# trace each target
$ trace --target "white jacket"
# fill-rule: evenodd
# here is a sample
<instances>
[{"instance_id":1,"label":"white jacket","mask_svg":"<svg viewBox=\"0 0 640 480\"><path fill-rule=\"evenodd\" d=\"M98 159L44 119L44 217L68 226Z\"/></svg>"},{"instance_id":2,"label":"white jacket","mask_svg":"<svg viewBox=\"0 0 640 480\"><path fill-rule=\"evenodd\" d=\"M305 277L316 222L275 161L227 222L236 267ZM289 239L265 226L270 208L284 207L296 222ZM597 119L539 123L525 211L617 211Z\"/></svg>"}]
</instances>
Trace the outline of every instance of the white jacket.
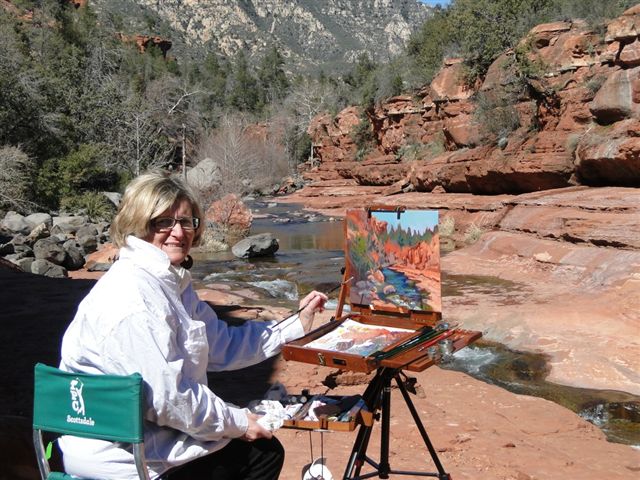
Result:
<instances>
[{"instance_id":1,"label":"white jacket","mask_svg":"<svg viewBox=\"0 0 640 480\"><path fill-rule=\"evenodd\" d=\"M148 242L129 236L125 247L120 250L120 258L97 283L79 306L77 314L64 335L61 352L61 369L76 372L128 375L138 371L144 379L146 399L145 452L152 478L175 466L222 448L232 439L244 435L248 425L245 411L228 405L208 388L206 372L238 369L257 363L278 353L282 344L305 334L298 317L276 326L271 322L248 322L238 327L228 327L206 303L199 300L194 292L188 272L172 267L166 254ZM111 479L137 478L132 454L115 443L65 436L59 440L67 473L83 477Z\"/></svg>"}]
</instances>

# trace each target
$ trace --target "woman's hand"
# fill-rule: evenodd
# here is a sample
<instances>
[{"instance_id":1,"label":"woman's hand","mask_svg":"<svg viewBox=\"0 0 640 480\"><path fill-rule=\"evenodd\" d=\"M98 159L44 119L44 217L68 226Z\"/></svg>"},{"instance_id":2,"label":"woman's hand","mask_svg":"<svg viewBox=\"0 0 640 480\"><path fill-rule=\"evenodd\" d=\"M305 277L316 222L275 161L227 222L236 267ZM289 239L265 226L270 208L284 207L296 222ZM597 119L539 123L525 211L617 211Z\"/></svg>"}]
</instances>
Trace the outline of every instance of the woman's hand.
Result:
<instances>
[{"instance_id":1,"label":"woman's hand","mask_svg":"<svg viewBox=\"0 0 640 480\"><path fill-rule=\"evenodd\" d=\"M305 333L307 333L311 330L316 312L322 312L324 309L324 305L328 298L325 294L314 290L311 292L300 301L300 310L299 317L302 323Z\"/></svg>"},{"instance_id":2,"label":"woman's hand","mask_svg":"<svg viewBox=\"0 0 640 480\"><path fill-rule=\"evenodd\" d=\"M260 438L264 438L268 439L272 438L272 432L260 425L257 421L260 417L259 415L249 412L247 412L248 423L248 427L246 433L239 439L249 442L251 442Z\"/></svg>"}]
</instances>

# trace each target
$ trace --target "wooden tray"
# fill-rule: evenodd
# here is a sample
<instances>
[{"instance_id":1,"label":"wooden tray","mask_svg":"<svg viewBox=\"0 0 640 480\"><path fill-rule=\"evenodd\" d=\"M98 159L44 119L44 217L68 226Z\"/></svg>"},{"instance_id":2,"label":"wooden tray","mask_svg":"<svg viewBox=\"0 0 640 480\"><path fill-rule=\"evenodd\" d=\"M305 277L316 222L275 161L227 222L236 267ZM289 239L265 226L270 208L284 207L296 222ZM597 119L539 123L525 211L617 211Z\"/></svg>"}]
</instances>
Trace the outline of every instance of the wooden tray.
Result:
<instances>
[{"instance_id":1,"label":"wooden tray","mask_svg":"<svg viewBox=\"0 0 640 480\"><path fill-rule=\"evenodd\" d=\"M289 428L309 430L347 431L353 431L359 425L364 425L369 426L373 425L373 414L367 410L362 408L355 409L353 414L348 421L330 420L328 416L322 415L316 420L306 420L304 418L294 418L290 420L284 420L283 428ZM328 396L329 398L340 399L346 398L339 396ZM312 397L307 403L312 402L315 397ZM303 404L302 411L306 412Z\"/></svg>"}]
</instances>

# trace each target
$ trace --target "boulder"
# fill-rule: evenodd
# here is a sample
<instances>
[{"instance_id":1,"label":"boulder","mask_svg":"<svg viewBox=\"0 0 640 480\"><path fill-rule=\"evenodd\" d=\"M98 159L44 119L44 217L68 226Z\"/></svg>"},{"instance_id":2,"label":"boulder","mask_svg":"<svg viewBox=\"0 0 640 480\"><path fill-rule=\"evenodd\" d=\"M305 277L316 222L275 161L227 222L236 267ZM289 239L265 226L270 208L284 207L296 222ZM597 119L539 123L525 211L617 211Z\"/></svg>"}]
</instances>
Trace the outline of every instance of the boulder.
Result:
<instances>
[{"instance_id":1,"label":"boulder","mask_svg":"<svg viewBox=\"0 0 640 480\"><path fill-rule=\"evenodd\" d=\"M117 260L119 253L119 249L110 243L105 243L96 251L87 256L85 266L89 271L105 271Z\"/></svg>"},{"instance_id":2,"label":"boulder","mask_svg":"<svg viewBox=\"0 0 640 480\"><path fill-rule=\"evenodd\" d=\"M610 43L616 41L626 43L630 42L636 39L640 30L640 18L638 14L636 6L624 12L623 15L608 23L607 27L607 31L605 35L605 42Z\"/></svg>"},{"instance_id":3,"label":"boulder","mask_svg":"<svg viewBox=\"0 0 640 480\"><path fill-rule=\"evenodd\" d=\"M14 260L10 260L12 261L17 265L25 272L31 272L32 270L32 265L35 260L35 258L33 257L27 256L25 257L19 258Z\"/></svg>"},{"instance_id":4,"label":"boulder","mask_svg":"<svg viewBox=\"0 0 640 480\"><path fill-rule=\"evenodd\" d=\"M61 216L53 217L53 226L64 225L68 228L74 233L81 227L90 222L87 216L79 216L75 215L73 216Z\"/></svg>"},{"instance_id":5,"label":"boulder","mask_svg":"<svg viewBox=\"0 0 640 480\"><path fill-rule=\"evenodd\" d=\"M96 226L92 224L80 228L76 233L76 238L75 240L80 248L85 255L96 251L98 246L98 238L99 234L98 230Z\"/></svg>"},{"instance_id":6,"label":"boulder","mask_svg":"<svg viewBox=\"0 0 640 480\"><path fill-rule=\"evenodd\" d=\"M47 260L41 258L33 261L31 265L31 273L48 277L55 278L64 278L68 277L67 271L64 267L52 263Z\"/></svg>"},{"instance_id":7,"label":"boulder","mask_svg":"<svg viewBox=\"0 0 640 480\"><path fill-rule=\"evenodd\" d=\"M64 265L67 255L67 253L63 246L55 239L51 237L38 240L34 245L33 248L36 259L40 259L45 260L56 265Z\"/></svg>"},{"instance_id":8,"label":"boulder","mask_svg":"<svg viewBox=\"0 0 640 480\"><path fill-rule=\"evenodd\" d=\"M619 122L612 127L606 129L602 128L592 130L589 135L582 138L576 149L576 171L581 181L585 184L597 186L605 185L638 186L640 182L640 120L631 119Z\"/></svg>"},{"instance_id":9,"label":"boulder","mask_svg":"<svg viewBox=\"0 0 640 480\"><path fill-rule=\"evenodd\" d=\"M15 246L11 242L7 242L9 243L0 244L0 256L2 256L12 254L15 252Z\"/></svg>"},{"instance_id":10,"label":"boulder","mask_svg":"<svg viewBox=\"0 0 640 480\"><path fill-rule=\"evenodd\" d=\"M636 40L629 44L624 45L621 50L619 56L619 61L623 66L628 68L633 67L640 66L640 41Z\"/></svg>"},{"instance_id":11,"label":"boulder","mask_svg":"<svg viewBox=\"0 0 640 480\"><path fill-rule=\"evenodd\" d=\"M611 74L599 90L590 106L590 110L598 123L603 124L609 124L629 118L640 118L640 67L636 67L628 70L619 70Z\"/></svg>"},{"instance_id":12,"label":"boulder","mask_svg":"<svg viewBox=\"0 0 640 480\"><path fill-rule=\"evenodd\" d=\"M436 102L458 100L465 100L469 98L474 94L474 90L467 85L464 78L463 69L463 58L452 58L450 59L445 59L444 64L440 71L435 76L430 85L430 94L433 101Z\"/></svg>"},{"instance_id":13,"label":"boulder","mask_svg":"<svg viewBox=\"0 0 640 480\"><path fill-rule=\"evenodd\" d=\"M72 271L78 270L84 266L85 262L84 256L81 248L75 240L68 240L63 244L63 248L64 248L67 254L63 265L67 270Z\"/></svg>"},{"instance_id":14,"label":"boulder","mask_svg":"<svg viewBox=\"0 0 640 480\"><path fill-rule=\"evenodd\" d=\"M47 213L36 213L25 216L25 220L30 223L35 227L36 226L43 223L48 227L51 227L53 224L52 216Z\"/></svg>"},{"instance_id":15,"label":"boulder","mask_svg":"<svg viewBox=\"0 0 640 480\"><path fill-rule=\"evenodd\" d=\"M10 211L6 213L4 218L0 224L0 227L5 229L14 234L19 233L26 235L30 233L33 227L31 223L26 220L24 216L14 211Z\"/></svg>"},{"instance_id":16,"label":"boulder","mask_svg":"<svg viewBox=\"0 0 640 480\"><path fill-rule=\"evenodd\" d=\"M253 235L246 238L233 245L232 251L235 256L241 258L249 258L271 256L279 249L279 244L277 239L270 233L263 233L261 234Z\"/></svg>"},{"instance_id":17,"label":"boulder","mask_svg":"<svg viewBox=\"0 0 640 480\"><path fill-rule=\"evenodd\" d=\"M187 183L194 188L198 192L205 193L215 191L221 182L221 176L220 169L216 161L207 157L199 162L196 166L187 171Z\"/></svg>"},{"instance_id":18,"label":"boulder","mask_svg":"<svg viewBox=\"0 0 640 480\"><path fill-rule=\"evenodd\" d=\"M121 199L122 199L122 194L118 192L102 192L102 193L116 208L119 207Z\"/></svg>"},{"instance_id":19,"label":"boulder","mask_svg":"<svg viewBox=\"0 0 640 480\"><path fill-rule=\"evenodd\" d=\"M31 246L33 246L37 240L48 237L50 234L47 224L43 222L35 226L29 234L24 240L24 244Z\"/></svg>"}]
</instances>

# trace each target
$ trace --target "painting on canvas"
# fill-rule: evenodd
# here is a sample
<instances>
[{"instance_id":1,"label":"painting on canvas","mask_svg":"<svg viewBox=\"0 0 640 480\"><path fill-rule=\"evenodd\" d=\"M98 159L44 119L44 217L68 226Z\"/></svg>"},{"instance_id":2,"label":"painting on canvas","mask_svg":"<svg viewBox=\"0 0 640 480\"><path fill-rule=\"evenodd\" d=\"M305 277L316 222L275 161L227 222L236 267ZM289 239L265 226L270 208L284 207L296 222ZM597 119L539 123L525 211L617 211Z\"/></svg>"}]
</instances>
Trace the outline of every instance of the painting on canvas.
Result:
<instances>
[{"instance_id":1,"label":"painting on canvas","mask_svg":"<svg viewBox=\"0 0 640 480\"><path fill-rule=\"evenodd\" d=\"M364 356L368 356L414 334L414 330L391 327L369 325L350 320L346 320L329 333L305 345L306 348L318 349Z\"/></svg>"},{"instance_id":2,"label":"painting on canvas","mask_svg":"<svg viewBox=\"0 0 640 480\"><path fill-rule=\"evenodd\" d=\"M350 283L349 296L350 303L356 305L369 305L374 309L404 312L413 310L441 312L440 257L437 211L423 210L406 210L399 213L395 211L371 211L355 209L347 211L346 222L346 233L347 237L346 254L347 267L353 279Z\"/></svg>"}]
</instances>

